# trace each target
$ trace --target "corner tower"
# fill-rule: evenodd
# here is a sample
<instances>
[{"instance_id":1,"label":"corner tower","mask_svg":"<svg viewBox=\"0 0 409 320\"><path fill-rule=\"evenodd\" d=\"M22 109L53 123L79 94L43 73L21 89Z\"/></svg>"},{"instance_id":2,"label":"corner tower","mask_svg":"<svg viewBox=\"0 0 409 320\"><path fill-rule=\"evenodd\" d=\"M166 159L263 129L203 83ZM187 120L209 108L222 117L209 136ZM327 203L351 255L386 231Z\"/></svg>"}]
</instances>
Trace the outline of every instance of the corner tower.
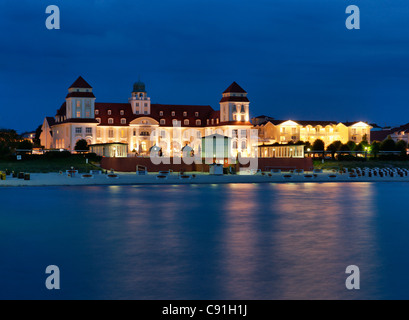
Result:
<instances>
[{"instance_id":1,"label":"corner tower","mask_svg":"<svg viewBox=\"0 0 409 320\"><path fill-rule=\"evenodd\" d=\"M133 112L135 115L142 114L149 115L151 112L151 102L149 97L147 97L147 94L144 83L140 81L139 81L134 84L131 98L129 98L129 103L131 104Z\"/></svg>"},{"instance_id":2,"label":"corner tower","mask_svg":"<svg viewBox=\"0 0 409 320\"><path fill-rule=\"evenodd\" d=\"M247 97L247 92L242 88L235 82L234 82L223 92L223 96L220 102L220 121L223 122L233 121L242 122L249 122L249 105L250 103Z\"/></svg>"},{"instance_id":3,"label":"corner tower","mask_svg":"<svg viewBox=\"0 0 409 320\"><path fill-rule=\"evenodd\" d=\"M93 89L81 76L68 88L68 94L66 97L66 115L67 119L73 119L77 118L86 119L94 119L95 107L95 97L93 93Z\"/></svg>"}]
</instances>

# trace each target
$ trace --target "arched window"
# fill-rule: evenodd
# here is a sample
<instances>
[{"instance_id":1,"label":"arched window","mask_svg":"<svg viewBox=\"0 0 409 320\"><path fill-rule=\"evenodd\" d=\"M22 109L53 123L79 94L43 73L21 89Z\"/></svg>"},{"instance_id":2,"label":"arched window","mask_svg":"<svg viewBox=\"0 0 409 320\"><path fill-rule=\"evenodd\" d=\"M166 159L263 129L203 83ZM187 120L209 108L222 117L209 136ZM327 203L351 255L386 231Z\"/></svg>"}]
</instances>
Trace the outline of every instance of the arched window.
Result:
<instances>
[{"instance_id":1,"label":"arched window","mask_svg":"<svg viewBox=\"0 0 409 320\"><path fill-rule=\"evenodd\" d=\"M126 119L124 118L121 119L121 124L126 124Z\"/></svg>"},{"instance_id":2,"label":"arched window","mask_svg":"<svg viewBox=\"0 0 409 320\"><path fill-rule=\"evenodd\" d=\"M161 125L165 125L166 124L166 120L164 119L160 119L160 123Z\"/></svg>"},{"instance_id":3,"label":"arched window","mask_svg":"<svg viewBox=\"0 0 409 320\"><path fill-rule=\"evenodd\" d=\"M189 120L187 119L184 120L184 125L189 125Z\"/></svg>"},{"instance_id":4,"label":"arched window","mask_svg":"<svg viewBox=\"0 0 409 320\"><path fill-rule=\"evenodd\" d=\"M114 119L113 118L109 118L108 120L108 124L113 124L114 123Z\"/></svg>"},{"instance_id":5,"label":"arched window","mask_svg":"<svg viewBox=\"0 0 409 320\"><path fill-rule=\"evenodd\" d=\"M196 121L196 125L199 126L201 125L201 120L199 119L197 120Z\"/></svg>"},{"instance_id":6,"label":"arched window","mask_svg":"<svg viewBox=\"0 0 409 320\"><path fill-rule=\"evenodd\" d=\"M100 124L101 122L101 118L96 118L96 122L97 120Z\"/></svg>"}]
</instances>

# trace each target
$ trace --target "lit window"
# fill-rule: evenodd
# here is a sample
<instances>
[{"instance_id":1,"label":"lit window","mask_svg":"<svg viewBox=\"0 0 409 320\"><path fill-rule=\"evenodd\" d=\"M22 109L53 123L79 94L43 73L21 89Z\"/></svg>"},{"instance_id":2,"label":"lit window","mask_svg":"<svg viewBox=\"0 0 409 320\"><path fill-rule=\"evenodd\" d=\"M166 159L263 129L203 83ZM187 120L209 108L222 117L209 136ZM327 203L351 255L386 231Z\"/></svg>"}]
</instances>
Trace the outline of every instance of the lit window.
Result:
<instances>
[{"instance_id":1,"label":"lit window","mask_svg":"<svg viewBox=\"0 0 409 320\"><path fill-rule=\"evenodd\" d=\"M121 119L121 124L126 124L126 119L122 118L124 119Z\"/></svg>"},{"instance_id":2,"label":"lit window","mask_svg":"<svg viewBox=\"0 0 409 320\"><path fill-rule=\"evenodd\" d=\"M79 101L77 101L76 104L77 107L80 107L81 106L81 102Z\"/></svg>"},{"instance_id":3,"label":"lit window","mask_svg":"<svg viewBox=\"0 0 409 320\"><path fill-rule=\"evenodd\" d=\"M207 125L209 125L210 120L208 118L207 121Z\"/></svg>"},{"instance_id":4,"label":"lit window","mask_svg":"<svg viewBox=\"0 0 409 320\"><path fill-rule=\"evenodd\" d=\"M113 129L109 129L108 133L108 137L111 138L115 137L114 136L114 132Z\"/></svg>"},{"instance_id":5,"label":"lit window","mask_svg":"<svg viewBox=\"0 0 409 320\"><path fill-rule=\"evenodd\" d=\"M108 120L108 124L113 124L114 123L114 119L110 118Z\"/></svg>"},{"instance_id":6,"label":"lit window","mask_svg":"<svg viewBox=\"0 0 409 320\"><path fill-rule=\"evenodd\" d=\"M76 117L79 118L81 117L81 111L77 111L76 113Z\"/></svg>"}]
</instances>

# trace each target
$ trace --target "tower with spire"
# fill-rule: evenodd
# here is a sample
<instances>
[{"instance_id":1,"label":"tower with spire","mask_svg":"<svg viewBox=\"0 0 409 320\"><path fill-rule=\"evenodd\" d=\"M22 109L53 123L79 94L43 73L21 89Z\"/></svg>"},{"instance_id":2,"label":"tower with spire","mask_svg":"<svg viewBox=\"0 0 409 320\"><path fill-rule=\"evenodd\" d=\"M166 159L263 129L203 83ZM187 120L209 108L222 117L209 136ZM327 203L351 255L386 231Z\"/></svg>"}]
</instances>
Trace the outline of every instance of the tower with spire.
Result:
<instances>
[{"instance_id":1,"label":"tower with spire","mask_svg":"<svg viewBox=\"0 0 409 320\"><path fill-rule=\"evenodd\" d=\"M134 83L133 88L132 95L130 99L129 97L129 103L131 104L133 113L136 115L147 115L151 114L151 103L150 99L147 95L145 84L139 80L138 82Z\"/></svg>"}]
</instances>

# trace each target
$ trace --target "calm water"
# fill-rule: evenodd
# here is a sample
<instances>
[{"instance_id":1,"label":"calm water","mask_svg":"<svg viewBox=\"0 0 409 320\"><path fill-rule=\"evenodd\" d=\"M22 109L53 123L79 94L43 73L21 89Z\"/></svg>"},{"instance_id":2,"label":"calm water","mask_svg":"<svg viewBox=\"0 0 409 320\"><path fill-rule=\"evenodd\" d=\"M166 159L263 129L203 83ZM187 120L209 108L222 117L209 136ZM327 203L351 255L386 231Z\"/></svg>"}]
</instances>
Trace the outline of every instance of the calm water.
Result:
<instances>
[{"instance_id":1,"label":"calm water","mask_svg":"<svg viewBox=\"0 0 409 320\"><path fill-rule=\"evenodd\" d=\"M0 189L0 298L103 299L282 299L340 298L344 299L409 298L409 211L408 206L409 184L334 183L330 184L267 184L192 186L78 187ZM51 292L45 289L45 267L53 263L61 268L61 290ZM359 265L361 272L361 291L351 292L345 289L345 269L350 264Z\"/></svg>"}]
</instances>

